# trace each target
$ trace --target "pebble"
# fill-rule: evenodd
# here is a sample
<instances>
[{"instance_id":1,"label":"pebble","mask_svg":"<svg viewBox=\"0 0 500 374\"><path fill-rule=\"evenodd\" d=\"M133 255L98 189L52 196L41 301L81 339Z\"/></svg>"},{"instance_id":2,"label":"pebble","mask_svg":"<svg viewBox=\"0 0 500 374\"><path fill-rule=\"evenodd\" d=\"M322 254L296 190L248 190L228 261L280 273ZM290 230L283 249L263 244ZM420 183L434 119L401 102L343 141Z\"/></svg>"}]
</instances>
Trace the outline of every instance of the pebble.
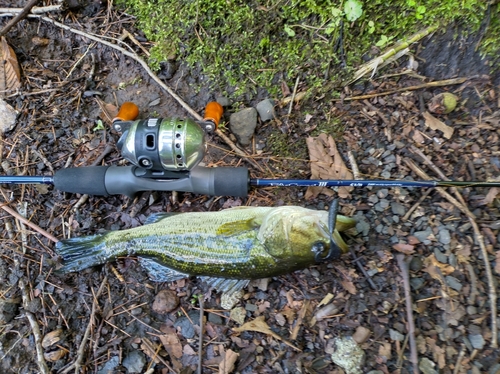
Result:
<instances>
[{"instance_id":1,"label":"pebble","mask_svg":"<svg viewBox=\"0 0 500 374\"><path fill-rule=\"evenodd\" d=\"M422 288L422 287L424 284L424 280L421 278L411 278L410 281L411 288L416 291L417 291Z\"/></svg>"},{"instance_id":2,"label":"pebble","mask_svg":"<svg viewBox=\"0 0 500 374\"><path fill-rule=\"evenodd\" d=\"M223 318L218 315L213 313L209 313L208 316L208 321L214 324L218 325L222 325L223 323Z\"/></svg>"},{"instance_id":3,"label":"pebble","mask_svg":"<svg viewBox=\"0 0 500 374\"><path fill-rule=\"evenodd\" d=\"M469 340L473 348L476 349L480 350L483 349L485 342L483 336L479 334L475 334L473 335L469 335Z\"/></svg>"},{"instance_id":4,"label":"pebble","mask_svg":"<svg viewBox=\"0 0 500 374\"><path fill-rule=\"evenodd\" d=\"M375 204L379 202L379 197L378 199L377 195L374 194L369 196L368 201L373 204Z\"/></svg>"},{"instance_id":5,"label":"pebble","mask_svg":"<svg viewBox=\"0 0 500 374\"><path fill-rule=\"evenodd\" d=\"M266 121L274 119L276 117L275 112L274 105L274 101L270 99L266 99L258 103L256 106L257 111L261 120L265 122Z\"/></svg>"},{"instance_id":6,"label":"pebble","mask_svg":"<svg viewBox=\"0 0 500 374\"><path fill-rule=\"evenodd\" d=\"M434 253L437 260L442 263L447 263L448 261L447 256L441 252L438 248L434 248Z\"/></svg>"},{"instance_id":7,"label":"pebble","mask_svg":"<svg viewBox=\"0 0 500 374\"><path fill-rule=\"evenodd\" d=\"M179 299L175 291L170 290L166 289L162 289L156 296L152 308L156 312L162 314L168 313L174 310L179 304Z\"/></svg>"},{"instance_id":8,"label":"pebble","mask_svg":"<svg viewBox=\"0 0 500 374\"><path fill-rule=\"evenodd\" d=\"M378 204L375 204L374 209L381 212L385 210L385 209L389 207L389 201L385 199L381 200L380 201Z\"/></svg>"},{"instance_id":9,"label":"pebble","mask_svg":"<svg viewBox=\"0 0 500 374\"><path fill-rule=\"evenodd\" d=\"M438 372L433 368L437 365L429 359L425 357L423 357L422 359L421 357L419 364L419 368L422 372L424 374L438 374Z\"/></svg>"},{"instance_id":10,"label":"pebble","mask_svg":"<svg viewBox=\"0 0 500 374\"><path fill-rule=\"evenodd\" d=\"M243 325L246 317L246 312L245 308L241 307L235 307L237 308L233 308L230 313L230 318L237 322L238 324Z\"/></svg>"},{"instance_id":11,"label":"pebble","mask_svg":"<svg viewBox=\"0 0 500 374\"><path fill-rule=\"evenodd\" d=\"M403 341L405 337L404 336L404 335L397 331L392 329L389 330L390 335L390 339L394 341Z\"/></svg>"},{"instance_id":12,"label":"pebble","mask_svg":"<svg viewBox=\"0 0 500 374\"><path fill-rule=\"evenodd\" d=\"M216 97L216 100L221 106L226 107L230 106L231 105L230 101L227 97L223 96L220 96Z\"/></svg>"},{"instance_id":13,"label":"pebble","mask_svg":"<svg viewBox=\"0 0 500 374\"><path fill-rule=\"evenodd\" d=\"M417 231L413 233L413 236L417 238L420 242L426 244L430 244L430 241L427 239L431 236L432 232L430 228L426 228L428 229L421 231Z\"/></svg>"},{"instance_id":14,"label":"pebble","mask_svg":"<svg viewBox=\"0 0 500 374\"><path fill-rule=\"evenodd\" d=\"M103 365L101 369L96 372L99 374L106 374L115 372L116 367L119 365L119 357L117 356L113 356Z\"/></svg>"},{"instance_id":15,"label":"pebble","mask_svg":"<svg viewBox=\"0 0 500 374\"><path fill-rule=\"evenodd\" d=\"M197 311L193 311L188 313L190 319L185 316L181 317L174 322L174 327L179 328L182 336L187 339L191 339L195 337L195 332L194 327L191 321L198 321L199 319L199 314Z\"/></svg>"},{"instance_id":16,"label":"pebble","mask_svg":"<svg viewBox=\"0 0 500 374\"><path fill-rule=\"evenodd\" d=\"M246 146L250 145L255 130L257 125L257 110L254 108L246 108L238 112L231 114L230 119L230 129L236 137L241 145Z\"/></svg>"},{"instance_id":17,"label":"pebble","mask_svg":"<svg viewBox=\"0 0 500 374\"><path fill-rule=\"evenodd\" d=\"M337 365L344 369L348 374L361 374L362 372L361 367L363 366L365 359L365 353L353 339L353 338L349 336L339 337L335 338L335 350L331 357L333 362Z\"/></svg>"},{"instance_id":18,"label":"pebble","mask_svg":"<svg viewBox=\"0 0 500 374\"><path fill-rule=\"evenodd\" d=\"M389 190L384 188L385 189L381 189L377 192L377 196L381 199L385 199L388 196Z\"/></svg>"},{"instance_id":19,"label":"pebble","mask_svg":"<svg viewBox=\"0 0 500 374\"><path fill-rule=\"evenodd\" d=\"M457 291L460 292L463 286L462 285L458 279L452 276L446 276L446 278L445 278L448 285L448 286Z\"/></svg>"},{"instance_id":20,"label":"pebble","mask_svg":"<svg viewBox=\"0 0 500 374\"><path fill-rule=\"evenodd\" d=\"M129 353L124 359L122 363L123 366L127 369L128 373L142 373L146 362L145 356L142 352L135 350Z\"/></svg>"},{"instance_id":21,"label":"pebble","mask_svg":"<svg viewBox=\"0 0 500 374\"><path fill-rule=\"evenodd\" d=\"M404 216L406 212L406 208L403 205L396 202L392 202L391 205L391 209L393 213L394 214L400 216Z\"/></svg>"},{"instance_id":22,"label":"pebble","mask_svg":"<svg viewBox=\"0 0 500 374\"><path fill-rule=\"evenodd\" d=\"M451 242L451 238L449 230L445 229L441 229L439 232L438 237L439 242L443 244L448 244Z\"/></svg>"}]
</instances>

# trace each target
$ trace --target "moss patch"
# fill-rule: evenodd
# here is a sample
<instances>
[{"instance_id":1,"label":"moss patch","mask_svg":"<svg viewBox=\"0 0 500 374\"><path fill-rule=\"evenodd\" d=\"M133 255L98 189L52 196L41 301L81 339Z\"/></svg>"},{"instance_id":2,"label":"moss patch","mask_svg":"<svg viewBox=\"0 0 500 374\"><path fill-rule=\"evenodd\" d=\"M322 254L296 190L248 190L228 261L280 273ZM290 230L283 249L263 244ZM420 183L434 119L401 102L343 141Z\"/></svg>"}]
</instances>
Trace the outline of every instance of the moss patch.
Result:
<instances>
[{"instance_id":1,"label":"moss patch","mask_svg":"<svg viewBox=\"0 0 500 374\"><path fill-rule=\"evenodd\" d=\"M471 32L478 30L488 9L487 1L481 0L377 0L370 1L352 0L341 1L327 0L270 0L266 1L204 0L186 0L177 2L130 0L118 0L119 4L128 8L128 12L137 16L138 26L155 45L152 49L150 64L157 68L160 62L173 57L186 62L191 66L200 65L203 73L208 76L217 91L230 96L235 100L252 97L259 88L265 88L272 95L278 95L279 80L283 79L289 82L299 75L308 88L321 90L325 82L338 79L342 60L338 42L342 36L348 68L358 66L362 57L372 46L377 45L382 48L393 41L404 39L424 26L439 23L443 25L453 21L463 22ZM499 49L500 40L496 37L500 31L500 3L490 8L490 24L482 43L484 53L493 53ZM361 17L350 23L346 5L347 1L359 2L362 6Z\"/></svg>"}]
</instances>

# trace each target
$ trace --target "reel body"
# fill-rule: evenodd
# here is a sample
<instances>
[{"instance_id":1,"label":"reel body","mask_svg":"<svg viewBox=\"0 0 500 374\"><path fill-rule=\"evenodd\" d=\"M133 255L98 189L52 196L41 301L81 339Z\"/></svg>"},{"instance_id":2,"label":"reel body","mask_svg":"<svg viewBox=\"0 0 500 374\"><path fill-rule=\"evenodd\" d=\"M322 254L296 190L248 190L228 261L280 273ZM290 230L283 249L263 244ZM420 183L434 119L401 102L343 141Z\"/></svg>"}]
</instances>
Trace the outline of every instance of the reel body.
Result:
<instances>
[{"instance_id":1,"label":"reel body","mask_svg":"<svg viewBox=\"0 0 500 374\"><path fill-rule=\"evenodd\" d=\"M190 119L168 118L152 118L144 120L128 121L116 121L113 125L116 130L122 133L117 145L124 157L136 166L154 171L184 171L192 169L204 158L206 150L205 133L199 124Z\"/></svg>"}]
</instances>

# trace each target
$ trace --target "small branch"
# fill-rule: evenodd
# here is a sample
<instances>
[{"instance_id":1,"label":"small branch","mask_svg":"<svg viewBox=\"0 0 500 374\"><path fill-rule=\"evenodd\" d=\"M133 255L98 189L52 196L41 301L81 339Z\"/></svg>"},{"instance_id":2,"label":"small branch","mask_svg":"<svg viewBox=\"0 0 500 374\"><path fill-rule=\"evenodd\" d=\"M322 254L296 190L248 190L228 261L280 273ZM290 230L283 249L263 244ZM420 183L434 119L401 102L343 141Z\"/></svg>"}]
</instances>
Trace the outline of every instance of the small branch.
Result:
<instances>
[{"instance_id":1,"label":"small branch","mask_svg":"<svg viewBox=\"0 0 500 374\"><path fill-rule=\"evenodd\" d=\"M40 14L55 11L60 11L62 7L61 5L50 5L52 6L48 6L38 7L34 6L31 10L32 15L33 14ZM17 14L23 12L24 8L0 8L0 13Z\"/></svg>"},{"instance_id":2,"label":"small branch","mask_svg":"<svg viewBox=\"0 0 500 374\"><path fill-rule=\"evenodd\" d=\"M352 151L348 151L348 157L353 175L353 179L357 180L361 179L360 177L360 173L356 160Z\"/></svg>"},{"instance_id":3,"label":"small branch","mask_svg":"<svg viewBox=\"0 0 500 374\"><path fill-rule=\"evenodd\" d=\"M20 21L28 15L28 14L31 10L39 1L40 0L30 0L26 5L21 12L20 12L10 21L6 24L2 30L0 30L0 36L3 36L13 27Z\"/></svg>"},{"instance_id":4,"label":"small branch","mask_svg":"<svg viewBox=\"0 0 500 374\"><path fill-rule=\"evenodd\" d=\"M203 300L203 295L201 295L198 299L199 304L200 308L200 323L199 321L200 326L199 341L198 356L199 360L198 365L198 374L202 374L203 349L203 320L204 312L203 307L204 309Z\"/></svg>"},{"instance_id":5,"label":"small branch","mask_svg":"<svg viewBox=\"0 0 500 374\"><path fill-rule=\"evenodd\" d=\"M22 278L19 282L19 287L21 291L23 303L23 307L25 310L25 314L30 324L31 328L34 338L37 355L37 363L39 367L41 373L46 374L50 374L50 371L45 360L43 352L42 342L42 338L39 326L37 321L33 313L29 311L29 306L30 300L28 291L25 283Z\"/></svg>"},{"instance_id":6,"label":"small branch","mask_svg":"<svg viewBox=\"0 0 500 374\"><path fill-rule=\"evenodd\" d=\"M10 214L17 219L30 227L44 236L48 239L56 243L59 241L58 239L41 228L20 215L19 214L9 207L5 205L0 205L0 208Z\"/></svg>"},{"instance_id":7,"label":"small branch","mask_svg":"<svg viewBox=\"0 0 500 374\"><path fill-rule=\"evenodd\" d=\"M431 87L439 87L443 86L454 85L463 83L470 78L456 78L454 79L450 79L426 83L424 84L401 88L393 90L382 92L358 96L348 97L340 99L335 99L332 101L347 101L368 99L383 96L390 95L395 93L411 91L416 90L423 89Z\"/></svg>"},{"instance_id":8,"label":"small branch","mask_svg":"<svg viewBox=\"0 0 500 374\"><path fill-rule=\"evenodd\" d=\"M398 264L400 268L403 281L405 296L405 302L407 314L408 326L408 330L410 346L410 360L413 365L413 374L419 374L418 361L418 354L416 342L415 337L415 327L413 315L412 304L413 304L411 295L409 278L408 265L405 261L405 256L399 253L396 257Z\"/></svg>"}]
</instances>

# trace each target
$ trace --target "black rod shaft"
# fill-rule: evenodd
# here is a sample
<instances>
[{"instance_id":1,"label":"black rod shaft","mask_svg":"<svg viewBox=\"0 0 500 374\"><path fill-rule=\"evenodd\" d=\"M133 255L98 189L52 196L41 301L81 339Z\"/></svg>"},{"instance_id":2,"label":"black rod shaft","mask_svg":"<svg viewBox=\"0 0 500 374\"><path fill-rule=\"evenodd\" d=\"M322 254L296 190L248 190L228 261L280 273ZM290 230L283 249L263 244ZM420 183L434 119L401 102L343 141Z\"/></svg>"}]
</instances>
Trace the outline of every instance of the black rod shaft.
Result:
<instances>
[{"instance_id":1,"label":"black rod shaft","mask_svg":"<svg viewBox=\"0 0 500 374\"><path fill-rule=\"evenodd\" d=\"M54 182L53 176L0 176L0 184L53 184Z\"/></svg>"}]
</instances>

